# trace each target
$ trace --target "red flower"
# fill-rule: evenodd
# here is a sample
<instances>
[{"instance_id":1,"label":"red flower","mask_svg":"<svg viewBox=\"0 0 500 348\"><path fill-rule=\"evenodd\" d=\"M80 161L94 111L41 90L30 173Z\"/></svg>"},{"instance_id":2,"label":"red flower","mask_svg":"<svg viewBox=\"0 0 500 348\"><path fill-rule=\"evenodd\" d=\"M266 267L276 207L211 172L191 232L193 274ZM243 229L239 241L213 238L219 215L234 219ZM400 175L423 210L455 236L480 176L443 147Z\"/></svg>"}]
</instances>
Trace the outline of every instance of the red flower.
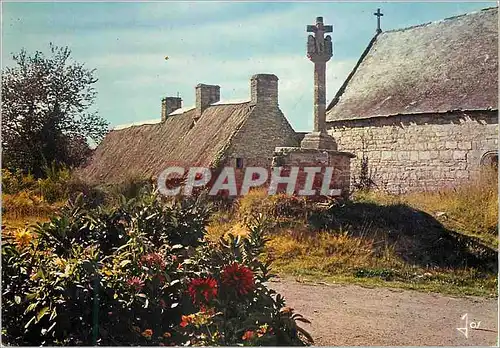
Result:
<instances>
[{"instance_id":1,"label":"red flower","mask_svg":"<svg viewBox=\"0 0 500 348\"><path fill-rule=\"evenodd\" d=\"M142 334L142 336L149 339L153 334L153 330L151 329L146 329Z\"/></svg>"},{"instance_id":2,"label":"red flower","mask_svg":"<svg viewBox=\"0 0 500 348\"><path fill-rule=\"evenodd\" d=\"M254 289L254 274L248 267L237 264L239 263L234 263L224 268L222 276L222 283L229 288L235 289L238 294L243 295L248 293Z\"/></svg>"},{"instance_id":3,"label":"red flower","mask_svg":"<svg viewBox=\"0 0 500 348\"><path fill-rule=\"evenodd\" d=\"M187 315L189 316L182 315L181 317L181 321L180 325L181 327L185 327L191 323L194 317L194 315Z\"/></svg>"},{"instance_id":4,"label":"red flower","mask_svg":"<svg viewBox=\"0 0 500 348\"><path fill-rule=\"evenodd\" d=\"M127 284L132 287L135 288L136 291L140 291L143 287L144 286L144 282L138 277L134 276L127 281Z\"/></svg>"},{"instance_id":5,"label":"red flower","mask_svg":"<svg viewBox=\"0 0 500 348\"><path fill-rule=\"evenodd\" d=\"M166 268L165 267L165 263L162 256L158 253L148 253L150 254L142 255L140 265L145 264L150 268L156 266L162 269Z\"/></svg>"},{"instance_id":6,"label":"red flower","mask_svg":"<svg viewBox=\"0 0 500 348\"><path fill-rule=\"evenodd\" d=\"M214 278L208 277L210 278L196 278L191 281L188 287L188 291L194 304L208 303L209 301L217 296L217 283Z\"/></svg>"},{"instance_id":7,"label":"red flower","mask_svg":"<svg viewBox=\"0 0 500 348\"><path fill-rule=\"evenodd\" d=\"M242 337L242 339L246 341L247 340L251 340L254 336L255 335L254 331L247 330L249 331L246 331Z\"/></svg>"},{"instance_id":8,"label":"red flower","mask_svg":"<svg viewBox=\"0 0 500 348\"><path fill-rule=\"evenodd\" d=\"M159 303L162 308L166 308L166 304L164 300L162 298L161 300L160 298Z\"/></svg>"}]
</instances>

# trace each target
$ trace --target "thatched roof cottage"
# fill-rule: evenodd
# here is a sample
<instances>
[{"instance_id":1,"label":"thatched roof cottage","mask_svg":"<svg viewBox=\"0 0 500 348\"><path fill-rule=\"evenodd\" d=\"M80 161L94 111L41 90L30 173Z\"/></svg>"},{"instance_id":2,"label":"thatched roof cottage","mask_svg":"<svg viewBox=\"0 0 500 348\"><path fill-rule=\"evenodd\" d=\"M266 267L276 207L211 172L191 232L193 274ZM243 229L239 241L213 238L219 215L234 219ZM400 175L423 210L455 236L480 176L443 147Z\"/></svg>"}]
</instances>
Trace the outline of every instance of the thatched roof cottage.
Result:
<instances>
[{"instance_id":1,"label":"thatched roof cottage","mask_svg":"<svg viewBox=\"0 0 500 348\"><path fill-rule=\"evenodd\" d=\"M97 147L93 156L86 166L78 170L78 176L90 183L120 183L131 177L136 178L154 179L168 166L179 164L183 166L202 166L207 167L230 166L241 169L250 166L270 167L275 147L284 146L296 146L298 142L297 136L280 109L278 103L278 78L271 74L257 74L252 77L250 83L250 98L242 102L220 102L220 87L215 85L197 84L196 89L196 105L190 108L182 108L182 100L178 97L167 97L162 100L162 115L159 123L136 125L112 130Z\"/></svg>"}]
</instances>

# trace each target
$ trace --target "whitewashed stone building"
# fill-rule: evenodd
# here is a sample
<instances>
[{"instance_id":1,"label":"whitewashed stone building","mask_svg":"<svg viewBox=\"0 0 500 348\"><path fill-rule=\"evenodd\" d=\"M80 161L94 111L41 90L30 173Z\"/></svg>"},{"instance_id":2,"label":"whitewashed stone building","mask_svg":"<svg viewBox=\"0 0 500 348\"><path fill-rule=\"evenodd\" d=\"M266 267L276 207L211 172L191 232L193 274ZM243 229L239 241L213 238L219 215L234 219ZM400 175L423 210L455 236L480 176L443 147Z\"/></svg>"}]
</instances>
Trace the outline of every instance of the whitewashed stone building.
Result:
<instances>
[{"instance_id":1,"label":"whitewashed stone building","mask_svg":"<svg viewBox=\"0 0 500 348\"><path fill-rule=\"evenodd\" d=\"M328 132L337 142L338 150L354 153L358 158L352 160L352 180L359 180L361 159L365 156L374 182L379 188L395 193L417 190L430 190L459 183L472 178L479 173L482 166L496 164L498 159L498 7L484 10L413 27L385 32L379 31L371 41L354 68L327 108L326 118Z\"/></svg>"}]
</instances>

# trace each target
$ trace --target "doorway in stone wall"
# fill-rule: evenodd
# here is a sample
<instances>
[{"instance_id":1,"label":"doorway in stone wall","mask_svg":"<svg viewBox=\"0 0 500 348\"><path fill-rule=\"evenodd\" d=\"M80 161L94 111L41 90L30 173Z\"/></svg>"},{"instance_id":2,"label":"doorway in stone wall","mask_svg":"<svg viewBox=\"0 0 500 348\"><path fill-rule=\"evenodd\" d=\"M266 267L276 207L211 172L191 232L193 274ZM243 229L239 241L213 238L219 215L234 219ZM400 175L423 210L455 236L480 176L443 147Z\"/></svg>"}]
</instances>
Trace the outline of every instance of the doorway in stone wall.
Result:
<instances>
[{"instance_id":1,"label":"doorway in stone wall","mask_svg":"<svg viewBox=\"0 0 500 348\"><path fill-rule=\"evenodd\" d=\"M481 159L481 181L484 182L493 183L498 182L498 151L491 151L484 154Z\"/></svg>"},{"instance_id":2,"label":"doorway in stone wall","mask_svg":"<svg viewBox=\"0 0 500 348\"><path fill-rule=\"evenodd\" d=\"M498 152L496 151L491 151L484 154L481 159L481 168L487 170L492 170L496 172L498 172Z\"/></svg>"}]
</instances>

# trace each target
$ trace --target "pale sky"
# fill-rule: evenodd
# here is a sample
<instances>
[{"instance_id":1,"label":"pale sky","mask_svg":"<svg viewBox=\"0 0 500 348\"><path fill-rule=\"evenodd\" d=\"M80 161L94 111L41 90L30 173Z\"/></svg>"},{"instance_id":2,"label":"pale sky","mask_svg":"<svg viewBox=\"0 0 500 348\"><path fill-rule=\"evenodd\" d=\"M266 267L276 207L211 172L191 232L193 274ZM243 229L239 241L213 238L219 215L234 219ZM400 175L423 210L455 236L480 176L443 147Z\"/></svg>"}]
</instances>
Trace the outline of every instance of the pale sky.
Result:
<instances>
[{"instance_id":1,"label":"pale sky","mask_svg":"<svg viewBox=\"0 0 500 348\"><path fill-rule=\"evenodd\" d=\"M306 57L306 25L313 24L317 16L323 16L325 23L334 25L333 39L334 55L327 65L327 103L331 100L342 83L375 33L377 19L373 14L379 6L384 14L382 18L382 30L393 30L437 20L497 5L495 1L485 2L410 3L380 2L194 2L34 3L2 3L2 66L12 65L11 54L25 47L30 53L39 50L48 52L49 42L70 47L75 60L85 63L88 68L96 68L98 97L95 106L101 116L109 121L112 126L160 118L161 97L181 95L184 107L194 105L194 86L199 83L221 85L221 100L249 99L249 79L255 73L273 73L279 77L279 102L282 110L296 131L306 131L312 129L313 65Z\"/></svg>"}]
</instances>

